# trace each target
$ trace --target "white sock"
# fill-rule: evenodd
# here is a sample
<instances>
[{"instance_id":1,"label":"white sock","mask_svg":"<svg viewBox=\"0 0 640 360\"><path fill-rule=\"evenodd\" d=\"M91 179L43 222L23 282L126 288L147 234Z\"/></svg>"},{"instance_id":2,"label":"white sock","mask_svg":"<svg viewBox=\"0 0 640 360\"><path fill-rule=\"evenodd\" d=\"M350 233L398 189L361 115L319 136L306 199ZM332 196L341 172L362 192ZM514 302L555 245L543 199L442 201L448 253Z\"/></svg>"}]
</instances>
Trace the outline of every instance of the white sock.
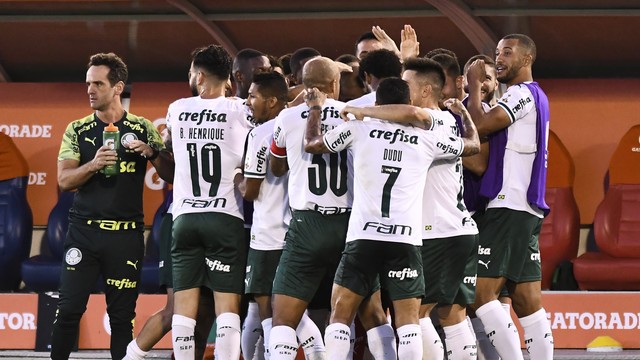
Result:
<instances>
[{"instance_id":1,"label":"white sock","mask_svg":"<svg viewBox=\"0 0 640 360\"><path fill-rule=\"evenodd\" d=\"M320 353L325 354L325 347L322 339L322 335L319 329L313 320L309 317L307 312L305 311L296 329L296 334L300 344L307 358L307 359L317 357L312 354Z\"/></svg>"},{"instance_id":2,"label":"white sock","mask_svg":"<svg viewBox=\"0 0 640 360\"><path fill-rule=\"evenodd\" d=\"M375 359L397 359L397 352L396 341L394 331L390 324L387 323L371 329L367 331L367 341L369 350Z\"/></svg>"},{"instance_id":3,"label":"white sock","mask_svg":"<svg viewBox=\"0 0 640 360\"><path fill-rule=\"evenodd\" d=\"M481 320L484 326L485 332L493 345L502 359L517 360L522 360L523 356L520 347L520 340L517 328L511 319L504 310L501 304L498 300L494 300L483 305L476 310L476 314Z\"/></svg>"},{"instance_id":4,"label":"white sock","mask_svg":"<svg viewBox=\"0 0 640 360\"><path fill-rule=\"evenodd\" d=\"M341 323L334 323L327 326L324 339L326 347L327 360L343 360L348 358L350 345L350 327Z\"/></svg>"},{"instance_id":5,"label":"white sock","mask_svg":"<svg viewBox=\"0 0 640 360\"><path fill-rule=\"evenodd\" d=\"M550 324L546 316L546 311L542 308L531 315L519 319L524 331L525 345L530 355L530 360L552 360L553 358L554 343Z\"/></svg>"},{"instance_id":6,"label":"white sock","mask_svg":"<svg viewBox=\"0 0 640 360\"><path fill-rule=\"evenodd\" d=\"M144 351L140 349L136 342L136 339L133 339L128 345L126 350L126 354L123 360L141 360L145 359L145 358L148 353L148 351Z\"/></svg>"},{"instance_id":7,"label":"white sock","mask_svg":"<svg viewBox=\"0 0 640 360\"><path fill-rule=\"evenodd\" d=\"M217 328L216 331L216 352L220 359L238 359L240 355L241 329L240 318L238 314L227 312L219 315L216 319Z\"/></svg>"},{"instance_id":8,"label":"white sock","mask_svg":"<svg viewBox=\"0 0 640 360\"><path fill-rule=\"evenodd\" d=\"M461 322L454 325L443 327L445 334L445 340L447 351L447 360L477 360L476 341L472 331L466 319Z\"/></svg>"},{"instance_id":9,"label":"white sock","mask_svg":"<svg viewBox=\"0 0 640 360\"><path fill-rule=\"evenodd\" d=\"M430 317L424 317L419 320L420 326L422 332L423 352L426 359L435 360L444 360L444 349L442 341L435 328Z\"/></svg>"},{"instance_id":10,"label":"white sock","mask_svg":"<svg viewBox=\"0 0 640 360\"><path fill-rule=\"evenodd\" d=\"M265 360L269 360L270 358L270 352L269 348L270 340L270 335L272 327L272 318L268 318L264 320L263 320L261 324L262 324L264 341L264 356Z\"/></svg>"},{"instance_id":11,"label":"white sock","mask_svg":"<svg viewBox=\"0 0 640 360\"><path fill-rule=\"evenodd\" d=\"M242 326L241 343L242 355L244 359L253 359L256 349L256 345L262 333L262 327L260 322L258 304L254 302L249 302L247 315Z\"/></svg>"},{"instance_id":12,"label":"white sock","mask_svg":"<svg viewBox=\"0 0 640 360\"><path fill-rule=\"evenodd\" d=\"M267 359L265 354L264 337L260 336L256 344L255 349L254 355L252 359L253 360L262 360Z\"/></svg>"},{"instance_id":13,"label":"white sock","mask_svg":"<svg viewBox=\"0 0 640 360\"><path fill-rule=\"evenodd\" d=\"M489 339L484 330L484 327L481 320L478 318L474 318L470 320L471 322L472 328L475 333L477 344L477 360L500 360L500 357L497 352L495 348L491 343Z\"/></svg>"},{"instance_id":14,"label":"white sock","mask_svg":"<svg viewBox=\"0 0 640 360\"><path fill-rule=\"evenodd\" d=\"M355 320L351 322L350 327L350 346L348 355L347 359L353 359L354 355L356 338L356 331Z\"/></svg>"},{"instance_id":15,"label":"white sock","mask_svg":"<svg viewBox=\"0 0 640 360\"><path fill-rule=\"evenodd\" d=\"M399 339L398 346L398 359L407 360L421 360L423 356L423 349L421 327L419 324L407 324L397 329L398 339Z\"/></svg>"},{"instance_id":16,"label":"white sock","mask_svg":"<svg viewBox=\"0 0 640 360\"><path fill-rule=\"evenodd\" d=\"M196 320L177 314L172 315L172 335L174 356L176 360L192 360L195 356L195 349L194 332Z\"/></svg>"},{"instance_id":17,"label":"white sock","mask_svg":"<svg viewBox=\"0 0 640 360\"><path fill-rule=\"evenodd\" d=\"M298 347L295 330L287 326L273 326L270 333L269 346L270 358L273 360L294 360L296 356Z\"/></svg>"}]
</instances>

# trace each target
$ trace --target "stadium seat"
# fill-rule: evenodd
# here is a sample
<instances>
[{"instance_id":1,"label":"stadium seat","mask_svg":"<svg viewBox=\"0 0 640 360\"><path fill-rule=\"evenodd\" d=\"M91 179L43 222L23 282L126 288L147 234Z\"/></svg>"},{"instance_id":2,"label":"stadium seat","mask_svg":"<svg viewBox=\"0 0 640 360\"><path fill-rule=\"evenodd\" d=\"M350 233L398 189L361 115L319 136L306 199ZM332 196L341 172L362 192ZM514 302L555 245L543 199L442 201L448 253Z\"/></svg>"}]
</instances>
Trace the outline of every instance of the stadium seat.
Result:
<instances>
[{"instance_id":1,"label":"stadium seat","mask_svg":"<svg viewBox=\"0 0 640 360\"><path fill-rule=\"evenodd\" d=\"M22 263L22 276L27 290L37 292L58 291L62 266L62 262L64 250L64 243L66 236L68 225L68 214L73 202L74 192L61 192L58 197L58 201L50 213L48 218L47 227L42 238L42 249L41 254L32 257Z\"/></svg>"},{"instance_id":2,"label":"stadium seat","mask_svg":"<svg viewBox=\"0 0 640 360\"><path fill-rule=\"evenodd\" d=\"M539 238L542 268L542 289L550 289L552 278L555 270L562 261L573 260L577 255L579 243L580 219L579 211L573 193L573 185L575 177L575 169L573 161L568 151L554 132L550 131L548 148L549 152L547 185L546 186L546 201L551 209L550 214L544 219Z\"/></svg>"},{"instance_id":3,"label":"stadium seat","mask_svg":"<svg viewBox=\"0 0 640 360\"><path fill-rule=\"evenodd\" d=\"M574 260L574 274L581 290L640 290L640 125L635 125L622 138L610 161L609 172L609 187L597 209L594 218L594 238L600 252L588 252Z\"/></svg>"},{"instance_id":4,"label":"stadium seat","mask_svg":"<svg viewBox=\"0 0 640 360\"><path fill-rule=\"evenodd\" d=\"M27 162L10 137L0 131L0 275L0 291L11 291L18 290L21 280L20 268L22 261L28 258L31 248L32 237L33 217L27 198L27 189L29 172Z\"/></svg>"},{"instance_id":5,"label":"stadium seat","mask_svg":"<svg viewBox=\"0 0 640 360\"><path fill-rule=\"evenodd\" d=\"M146 252L142 268L140 293L157 293L160 291L159 280L159 257L160 235L160 231L162 220L167 212L169 207L172 202L172 190L167 190L163 201L157 210L154 216L152 226L147 241Z\"/></svg>"}]
</instances>

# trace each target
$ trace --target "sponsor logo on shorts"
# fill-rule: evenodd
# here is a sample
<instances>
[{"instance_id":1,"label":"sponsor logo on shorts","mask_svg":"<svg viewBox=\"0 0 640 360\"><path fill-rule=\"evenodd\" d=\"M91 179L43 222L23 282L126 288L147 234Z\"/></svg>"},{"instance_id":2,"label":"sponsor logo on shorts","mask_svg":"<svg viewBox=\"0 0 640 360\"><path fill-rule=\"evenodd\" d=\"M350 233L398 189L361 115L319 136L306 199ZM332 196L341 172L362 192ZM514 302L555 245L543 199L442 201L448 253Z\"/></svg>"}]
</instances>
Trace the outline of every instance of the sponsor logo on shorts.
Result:
<instances>
[{"instance_id":1,"label":"sponsor logo on shorts","mask_svg":"<svg viewBox=\"0 0 640 360\"><path fill-rule=\"evenodd\" d=\"M230 265L227 265L222 263L218 260L213 260L213 261L207 258L205 258L205 262L207 267L212 271L224 272L229 273L230 271Z\"/></svg>"},{"instance_id":2,"label":"sponsor logo on shorts","mask_svg":"<svg viewBox=\"0 0 640 360\"><path fill-rule=\"evenodd\" d=\"M135 269L137 270L137 268L138 260L137 260L134 262L133 262L129 260L128 261L127 259L126 264L131 266Z\"/></svg>"},{"instance_id":3,"label":"sponsor logo on shorts","mask_svg":"<svg viewBox=\"0 0 640 360\"><path fill-rule=\"evenodd\" d=\"M72 266L76 265L81 262L82 258L82 252L77 248L72 248L67 251L67 252L65 256L65 260L67 264Z\"/></svg>"},{"instance_id":4,"label":"sponsor logo on shorts","mask_svg":"<svg viewBox=\"0 0 640 360\"><path fill-rule=\"evenodd\" d=\"M491 248L484 248L480 246L479 245L478 254L479 255L491 255Z\"/></svg>"},{"instance_id":5,"label":"sponsor logo on shorts","mask_svg":"<svg viewBox=\"0 0 640 360\"><path fill-rule=\"evenodd\" d=\"M484 261L480 260L478 260L478 263L486 267L487 271L488 270L490 261L488 261L485 263Z\"/></svg>"},{"instance_id":6,"label":"sponsor logo on shorts","mask_svg":"<svg viewBox=\"0 0 640 360\"><path fill-rule=\"evenodd\" d=\"M475 286L476 284L477 276L468 276L463 278L463 284L471 284Z\"/></svg>"},{"instance_id":7,"label":"sponsor logo on shorts","mask_svg":"<svg viewBox=\"0 0 640 360\"><path fill-rule=\"evenodd\" d=\"M404 280L406 278L418 278L418 272L419 271L408 268L403 269L399 271L391 270L388 273L388 277L391 278L396 278L400 280Z\"/></svg>"},{"instance_id":8,"label":"sponsor logo on shorts","mask_svg":"<svg viewBox=\"0 0 640 360\"><path fill-rule=\"evenodd\" d=\"M538 253L533 253L530 255L530 259L531 261L535 261L540 262L541 260L540 252L536 252Z\"/></svg>"},{"instance_id":9,"label":"sponsor logo on shorts","mask_svg":"<svg viewBox=\"0 0 640 360\"><path fill-rule=\"evenodd\" d=\"M119 279L110 279L110 278L106 280L106 284L109 285L116 287L118 289L133 289L137 287L137 282L135 281L131 281L131 280L127 278Z\"/></svg>"}]
</instances>

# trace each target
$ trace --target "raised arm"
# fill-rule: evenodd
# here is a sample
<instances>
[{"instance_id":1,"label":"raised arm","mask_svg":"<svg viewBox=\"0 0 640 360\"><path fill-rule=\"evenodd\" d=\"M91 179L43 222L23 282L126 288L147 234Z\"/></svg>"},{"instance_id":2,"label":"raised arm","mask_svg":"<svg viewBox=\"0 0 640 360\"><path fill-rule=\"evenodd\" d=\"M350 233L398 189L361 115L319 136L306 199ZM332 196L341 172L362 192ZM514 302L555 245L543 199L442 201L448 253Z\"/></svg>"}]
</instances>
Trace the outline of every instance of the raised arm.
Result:
<instances>
[{"instance_id":1,"label":"raised arm","mask_svg":"<svg viewBox=\"0 0 640 360\"><path fill-rule=\"evenodd\" d=\"M467 106L470 114L477 129L478 135L484 137L492 133L508 127L511 123L509 116L504 110L497 106L492 107L488 112L485 112L482 106L482 98L481 91L482 81L486 78L485 68L485 64L483 60L479 59L473 62L470 66L467 73L467 77L469 92L469 100Z\"/></svg>"},{"instance_id":2,"label":"raised arm","mask_svg":"<svg viewBox=\"0 0 640 360\"><path fill-rule=\"evenodd\" d=\"M476 128L469 113L462 103L458 99L452 98L445 101L444 104L449 110L461 117L463 125L463 130L464 136L462 137L464 146L461 156L469 156L474 155L480 152L480 142Z\"/></svg>"},{"instance_id":3,"label":"raised arm","mask_svg":"<svg viewBox=\"0 0 640 360\"><path fill-rule=\"evenodd\" d=\"M341 117L346 120L349 120L348 114L352 114L356 119L361 120L365 117L371 117L397 123L416 126L421 128L428 129L432 128L432 115L426 110L416 106L400 104L390 104L388 105L384 105L369 107L362 107L346 106L341 112Z\"/></svg>"},{"instance_id":4,"label":"raised arm","mask_svg":"<svg viewBox=\"0 0 640 360\"><path fill-rule=\"evenodd\" d=\"M321 122L322 105L326 99L326 95L318 90L317 88L307 90L305 97L305 100L310 109L305 134L305 143L304 141L305 151L313 154L326 153L331 152L324 143L320 128Z\"/></svg>"}]
</instances>

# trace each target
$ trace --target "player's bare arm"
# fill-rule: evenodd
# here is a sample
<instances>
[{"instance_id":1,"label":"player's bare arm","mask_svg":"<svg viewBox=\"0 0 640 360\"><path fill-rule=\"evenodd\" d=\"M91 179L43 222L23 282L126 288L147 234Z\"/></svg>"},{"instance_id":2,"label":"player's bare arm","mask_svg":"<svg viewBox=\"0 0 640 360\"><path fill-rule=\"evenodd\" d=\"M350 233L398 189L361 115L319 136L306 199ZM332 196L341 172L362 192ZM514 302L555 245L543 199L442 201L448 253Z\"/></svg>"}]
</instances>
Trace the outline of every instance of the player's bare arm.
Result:
<instances>
[{"instance_id":1,"label":"player's bare arm","mask_svg":"<svg viewBox=\"0 0 640 360\"><path fill-rule=\"evenodd\" d=\"M316 88L307 89L307 93L305 96L305 101L309 107L309 116L307 120L307 125L305 133L305 151L316 154L331 152L324 143L320 128L322 107L327 96Z\"/></svg>"},{"instance_id":2,"label":"player's bare arm","mask_svg":"<svg viewBox=\"0 0 640 360\"><path fill-rule=\"evenodd\" d=\"M417 127L425 129L431 128L432 124L432 115L426 110L416 106L400 104L390 104L388 105L384 105L358 108L360 107L346 106L341 112L341 117L346 120L348 120L348 114L352 114L356 119L361 120L365 117L370 117Z\"/></svg>"},{"instance_id":3,"label":"player's bare arm","mask_svg":"<svg viewBox=\"0 0 640 360\"><path fill-rule=\"evenodd\" d=\"M445 101L444 104L447 108L455 114L461 117L462 120L464 136L462 137L464 146L461 156L469 156L477 154L480 152L480 142L476 128L469 113L463 104L458 99L452 98Z\"/></svg>"},{"instance_id":4,"label":"player's bare arm","mask_svg":"<svg viewBox=\"0 0 640 360\"><path fill-rule=\"evenodd\" d=\"M470 66L467 73L467 77L469 92L469 100L467 106L470 114L477 129L479 137L483 137L507 127L511 124L511 120L506 112L497 106L492 107L488 112L485 112L482 106L482 96L481 91L482 83L486 77L485 64L483 60L479 59L473 62Z\"/></svg>"}]
</instances>

